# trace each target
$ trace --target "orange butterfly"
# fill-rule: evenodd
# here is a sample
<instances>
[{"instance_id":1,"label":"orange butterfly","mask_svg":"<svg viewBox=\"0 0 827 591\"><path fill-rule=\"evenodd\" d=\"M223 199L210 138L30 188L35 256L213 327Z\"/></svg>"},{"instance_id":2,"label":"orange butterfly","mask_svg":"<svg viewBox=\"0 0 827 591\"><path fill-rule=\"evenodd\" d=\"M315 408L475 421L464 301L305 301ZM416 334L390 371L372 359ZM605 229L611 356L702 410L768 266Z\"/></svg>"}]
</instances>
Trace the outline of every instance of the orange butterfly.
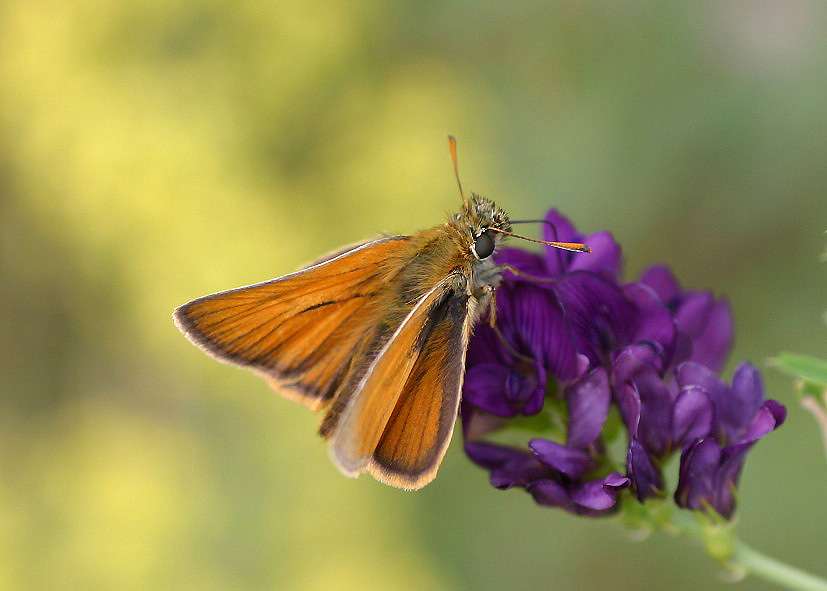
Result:
<instances>
[{"instance_id":1,"label":"orange butterfly","mask_svg":"<svg viewBox=\"0 0 827 591\"><path fill-rule=\"evenodd\" d=\"M503 271L491 258L503 235L512 235L510 218L491 201L475 194L466 199L459 184L455 139L449 135L449 146L464 207L442 225L407 236L383 237L346 248L296 272L266 282L205 296L179 307L174 314L175 323L190 340L220 361L240 365L259 373L276 391L315 410L326 410L318 433L329 441L331 458L344 473L353 477L366 470L382 483L405 489L420 489L434 478L452 435L462 388L466 349L474 322L490 303ZM563 249L587 252L589 247L578 243L546 243Z\"/></svg>"}]
</instances>

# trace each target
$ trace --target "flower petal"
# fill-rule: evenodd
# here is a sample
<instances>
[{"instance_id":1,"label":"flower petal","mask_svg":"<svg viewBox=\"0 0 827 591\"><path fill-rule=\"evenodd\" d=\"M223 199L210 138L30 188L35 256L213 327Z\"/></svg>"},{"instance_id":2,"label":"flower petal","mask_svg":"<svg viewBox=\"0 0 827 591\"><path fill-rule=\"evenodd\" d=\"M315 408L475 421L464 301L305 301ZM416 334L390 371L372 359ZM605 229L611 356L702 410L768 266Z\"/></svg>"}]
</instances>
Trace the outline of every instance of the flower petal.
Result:
<instances>
[{"instance_id":1,"label":"flower petal","mask_svg":"<svg viewBox=\"0 0 827 591\"><path fill-rule=\"evenodd\" d=\"M715 510L727 519L731 517L734 512L736 503L735 494L743 465L747 453L756 442L751 442L724 448L721 458L713 483L713 495L709 502Z\"/></svg>"},{"instance_id":2,"label":"flower petal","mask_svg":"<svg viewBox=\"0 0 827 591\"><path fill-rule=\"evenodd\" d=\"M774 400L766 400L764 403L764 407L773 415L775 422L775 428L780 427L785 422L787 411L784 405Z\"/></svg>"},{"instance_id":3,"label":"flower petal","mask_svg":"<svg viewBox=\"0 0 827 591\"><path fill-rule=\"evenodd\" d=\"M465 450L470 459L479 465L490 470L490 478L492 486L502 489L510 488L516 486L525 486L536 479L545 477L549 474L549 470L529 452L483 442L465 442Z\"/></svg>"},{"instance_id":4,"label":"flower petal","mask_svg":"<svg viewBox=\"0 0 827 591\"><path fill-rule=\"evenodd\" d=\"M753 416L760 406L764 398L763 385L760 374L756 367L748 362L742 362L736 368L733 374L732 404L727 408L733 415L726 417L733 425L743 425Z\"/></svg>"},{"instance_id":5,"label":"flower petal","mask_svg":"<svg viewBox=\"0 0 827 591\"><path fill-rule=\"evenodd\" d=\"M529 446L536 456L547 465L573 479L578 479L588 470L592 467L592 460L588 453L582 450L576 449L554 442L543 439L534 439L530 441Z\"/></svg>"},{"instance_id":6,"label":"flower petal","mask_svg":"<svg viewBox=\"0 0 827 591\"><path fill-rule=\"evenodd\" d=\"M630 382L636 374L644 369L649 367L660 369L659 364L658 354L651 343L640 343L627 346L622 349L615 359L612 365L612 378L615 383Z\"/></svg>"},{"instance_id":7,"label":"flower petal","mask_svg":"<svg viewBox=\"0 0 827 591\"><path fill-rule=\"evenodd\" d=\"M615 240L610 232L602 231L591 235L585 238L585 242L591 248L591 253L587 256L575 256L572 260L569 269L570 271L581 270L607 274L614 278L618 276L621 264L621 247Z\"/></svg>"},{"instance_id":8,"label":"flower petal","mask_svg":"<svg viewBox=\"0 0 827 591\"><path fill-rule=\"evenodd\" d=\"M492 469L501 467L513 460L522 458L531 457L528 452L507 447L484 442L466 442L464 446L466 453L473 462L487 469Z\"/></svg>"},{"instance_id":9,"label":"flower petal","mask_svg":"<svg viewBox=\"0 0 827 591\"><path fill-rule=\"evenodd\" d=\"M524 487L535 480L548 474L548 469L544 466L535 458L526 457L524 458L514 459L501 467L491 470L490 477L491 484L496 488L503 489L514 487Z\"/></svg>"},{"instance_id":10,"label":"flower petal","mask_svg":"<svg viewBox=\"0 0 827 591\"><path fill-rule=\"evenodd\" d=\"M577 353L559 300L554 292L522 281L515 281L508 291L508 306L504 308L505 316L503 323L508 322L518 343L519 351L529 351L532 357L542 363L544 367L560 379L565 380L570 379L577 375L578 367Z\"/></svg>"},{"instance_id":11,"label":"flower petal","mask_svg":"<svg viewBox=\"0 0 827 591\"><path fill-rule=\"evenodd\" d=\"M638 499L643 502L646 498L662 496L664 487L663 477L652 461L642 444L636 438L631 438L627 454L627 474Z\"/></svg>"},{"instance_id":12,"label":"flower petal","mask_svg":"<svg viewBox=\"0 0 827 591\"><path fill-rule=\"evenodd\" d=\"M714 410L712 404L706 391L699 387L690 386L681 390L675 402L673 412L673 437L676 445L682 446L694 440L709 436L712 429Z\"/></svg>"},{"instance_id":13,"label":"flower petal","mask_svg":"<svg viewBox=\"0 0 827 591\"><path fill-rule=\"evenodd\" d=\"M674 316L676 325L680 331L693 337L701 333L706 326L713 308L714 302L711 292L698 291L700 292L690 292L684 295L683 300L675 311Z\"/></svg>"},{"instance_id":14,"label":"flower petal","mask_svg":"<svg viewBox=\"0 0 827 591\"><path fill-rule=\"evenodd\" d=\"M480 409L502 417L509 417L517 415L517 411L507 393L509 380L514 372L502 365L490 363L482 363L470 367L467 371L463 388L464 399Z\"/></svg>"},{"instance_id":15,"label":"flower petal","mask_svg":"<svg viewBox=\"0 0 827 591\"><path fill-rule=\"evenodd\" d=\"M670 361L673 353L676 335L675 323L669 310L659 298L654 290L643 284L638 283L624 286L624 295L637 306L639 311L637 316L638 321L633 338L636 341L652 342L658 344L665 360Z\"/></svg>"},{"instance_id":16,"label":"flower petal","mask_svg":"<svg viewBox=\"0 0 827 591\"><path fill-rule=\"evenodd\" d=\"M602 479L586 481L571 489L571 497L580 506L597 511L605 511L614 507L617 501L617 494L619 489L624 488L629 485L630 480L615 472Z\"/></svg>"},{"instance_id":17,"label":"flower petal","mask_svg":"<svg viewBox=\"0 0 827 591\"><path fill-rule=\"evenodd\" d=\"M727 395L727 387L716 374L706 367L695 362L684 362L675 369L675 374L680 387L699 386L706 390L713 398L724 397Z\"/></svg>"},{"instance_id":18,"label":"flower petal","mask_svg":"<svg viewBox=\"0 0 827 591\"><path fill-rule=\"evenodd\" d=\"M628 300L617 285L598 275L582 271L565 274L554 286L554 290L558 295L577 351L586 355L594 365L601 365L606 355L611 351L629 344L637 323L637 310L633 303Z\"/></svg>"},{"instance_id":19,"label":"flower petal","mask_svg":"<svg viewBox=\"0 0 827 591\"><path fill-rule=\"evenodd\" d=\"M594 369L573 385L566 389L566 398L568 403L569 413L567 436L567 445L576 448L582 448L594 442L599 436L608 415L611 396L608 378L605 368L599 367Z\"/></svg>"},{"instance_id":20,"label":"flower petal","mask_svg":"<svg viewBox=\"0 0 827 591\"><path fill-rule=\"evenodd\" d=\"M773 400L768 400L762 406L755 415L752 422L747 428L745 432L738 443L753 442L774 430L783 423L786 416L786 410L784 406Z\"/></svg>"},{"instance_id":21,"label":"flower petal","mask_svg":"<svg viewBox=\"0 0 827 591\"><path fill-rule=\"evenodd\" d=\"M678 486L675 493L675 501L680 506L695 509L704 509L704 501L711 504L715 501L715 481L722 451L718 443L713 438L699 439L686 447L681 454Z\"/></svg>"},{"instance_id":22,"label":"flower petal","mask_svg":"<svg viewBox=\"0 0 827 591\"><path fill-rule=\"evenodd\" d=\"M617 385L615 390L617 403L624 422L631 437L637 437L640 423L641 413L641 401L637 389L629 383L623 383Z\"/></svg>"},{"instance_id":23,"label":"flower petal","mask_svg":"<svg viewBox=\"0 0 827 591\"><path fill-rule=\"evenodd\" d=\"M538 480L530 484L527 489L537 504L545 506L556 506L567 507L572 504L571 498L569 493L562 485L555 481L547 478Z\"/></svg>"},{"instance_id":24,"label":"flower petal","mask_svg":"<svg viewBox=\"0 0 827 591\"><path fill-rule=\"evenodd\" d=\"M641 406L640 419L636 436L650 454L660 456L668 452L672 439L673 402L670 390L659 375L654 370L650 369L641 372L634 378L633 383L640 399Z\"/></svg>"},{"instance_id":25,"label":"flower petal","mask_svg":"<svg viewBox=\"0 0 827 591\"><path fill-rule=\"evenodd\" d=\"M714 371L720 370L732 347L733 341L733 321L732 314L729 304L726 300L719 300L715 303L705 326L699 334L694 338L691 359L708 367Z\"/></svg>"},{"instance_id":26,"label":"flower petal","mask_svg":"<svg viewBox=\"0 0 827 591\"><path fill-rule=\"evenodd\" d=\"M504 346L501 339L487 322L481 320L475 325L473 336L469 341L466 357L466 366L470 367L476 364L485 363L493 363L510 364L511 355Z\"/></svg>"},{"instance_id":27,"label":"flower petal","mask_svg":"<svg viewBox=\"0 0 827 591\"><path fill-rule=\"evenodd\" d=\"M626 477L615 471L608 474L603 480L605 486L610 486L616 488L624 488L630 485L630 480Z\"/></svg>"},{"instance_id":28,"label":"flower petal","mask_svg":"<svg viewBox=\"0 0 827 591\"><path fill-rule=\"evenodd\" d=\"M590 366L590 362L588 357L580 353L577 353L576 358L576 378L582 376L588 370Z\"/></svg>"},{"instance_id":29,"label":"flower petal","mask_svg":"<svg viewBox=\"0 0 827 591\"><path fill-rule=\"evenodd\" d=\"M545 403L546 387L545 379L546 373L538 363L536 366L536 375L533 381L533 385L529 391L528 384L526 381L524 403L521 410L521 414L529 416L539 413L542 409Z\"/></svg>"},{"instance_id":30,"label":"flower petal","mask_svg":"<svg viewBox=\"0 0 827 591\"><path fill-rule=\"evenodd\" d=\"M688 359L698 362L716 371L720 369L732 345L733 327L732 316L728 303L723 299L715 301L710 292L692 291L682 292L672 272L664 265L656 265L646 270L639 279L639 283L648 285L674 315L678 332L675 355L677 361Z\"/></svg>"},{"instance_id":31,"label":"flower petal","mask_svg":"<svg viewBox=\"0 0 827 591\"><path fill-rule=\"evenodd\" d=\"M680 294L680 288L678 283L670 269L664 265L653 265L643 272L638 282L649 286L656 292L661 301L668 305L671 300Z\"/></svg>"},{"instance_id":32,"label":"flower petal","mask_svg":"<svg viewBox=\"0 0 827 591\"><path fill-rule=\"evenodd\" d=\"M720 380L716 374L706 367L694 362L683 362L675 370L676 379L680 389L696 387L705 391L713 405L716 421L716 429L730 442L735 435L735 431L729 420L725 419L733 414L729 407L731 403L730 388Z\"/></svg>"}]
</instances>

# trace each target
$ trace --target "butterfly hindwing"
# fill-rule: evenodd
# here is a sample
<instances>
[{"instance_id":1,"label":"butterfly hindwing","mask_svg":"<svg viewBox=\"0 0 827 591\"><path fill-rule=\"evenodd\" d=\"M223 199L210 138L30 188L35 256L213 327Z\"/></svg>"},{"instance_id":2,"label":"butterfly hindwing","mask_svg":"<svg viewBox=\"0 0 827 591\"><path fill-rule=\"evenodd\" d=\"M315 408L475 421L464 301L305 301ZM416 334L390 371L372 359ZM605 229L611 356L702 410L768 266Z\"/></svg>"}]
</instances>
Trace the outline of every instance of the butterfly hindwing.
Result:
<instances>
[{"instance_id":1,"label":"butterfly hindwing","mask_svg":"<svg viewBox=\"0 0 827 591\"><path fill-rule=\"evenodd\" d=\"M338 423L331 444L331 456L344 472L353 475L368 469L380 480L403 488L419 488L432 479L450 437L456 413L464 363L465 350L471 319L464 279L457 275L450 275L422 296L371 364Z\"/></svg>"},{"instance_id":2,"label":"butterfly hindwing","mask_svg":"<svg viewBox=\"0 0 827 591\"><path fill-rule=\"evenodd\" d=\"M474 313L467 295L452 293L433 310L428 322L426 339L373 454L369 470L376 479L396 487L417 489L429 483L433 478L450 441L457 414L463 378L467 344Z\"/></svg>"}]
</instances>

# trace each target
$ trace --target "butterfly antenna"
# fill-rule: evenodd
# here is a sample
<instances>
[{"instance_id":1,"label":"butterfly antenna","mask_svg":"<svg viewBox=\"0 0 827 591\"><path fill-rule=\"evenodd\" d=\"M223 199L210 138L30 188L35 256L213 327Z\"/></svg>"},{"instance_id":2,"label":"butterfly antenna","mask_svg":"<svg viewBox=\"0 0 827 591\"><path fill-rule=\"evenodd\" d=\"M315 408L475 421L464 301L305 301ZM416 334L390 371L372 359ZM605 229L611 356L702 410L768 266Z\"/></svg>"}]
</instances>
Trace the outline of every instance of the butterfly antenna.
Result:
<instances>
[{"instance_id":1,"label":"butterfly antenna","mask_svg":"<svg viewBox=\"0 0 827 591\"><path fill-rule=\"evenodd\" d=\"M489 230L493 231L528 241L542 244L569 251L590 253L591 249L586 245L582 243L564 242L556 242L533 239L494 227L490 227Z\"/></svg>"},{"instance_id":2,"label":"butterfly antenna","mask_svg":"<svg viewBox=\"0 0 827 591\"><path fill-rule=\"evenodd\" d=\"M456 138L452 135L448 135L449 149L450 154L458 187L464 206L468 207L468 202L464 194L460 180L458 169L457 145Z\"/></svg>"}]
</instances>

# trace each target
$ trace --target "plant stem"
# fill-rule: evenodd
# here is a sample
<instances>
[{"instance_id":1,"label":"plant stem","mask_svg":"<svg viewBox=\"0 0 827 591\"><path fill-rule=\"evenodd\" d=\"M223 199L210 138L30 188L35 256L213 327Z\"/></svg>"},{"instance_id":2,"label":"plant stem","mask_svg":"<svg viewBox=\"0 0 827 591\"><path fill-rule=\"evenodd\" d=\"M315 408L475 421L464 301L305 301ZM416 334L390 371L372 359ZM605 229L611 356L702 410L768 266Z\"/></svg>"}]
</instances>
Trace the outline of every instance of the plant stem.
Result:
<instances>
[{"instance_id":1,"label":"plant stem","mask_svg":"<svg viewBox=\"0 0 827 591\"><path fill-rule=\"evenodd\" d=\"M746 568L748 572L756 576L775 583L786 588L804 591L827 591L827 581L822 578L812 575L797 568L781 562L754 549L737 539L733 559L733 560Z\"/></svg>"},{"instance_id":2,"label":"plant stem","mask_svg":"<svg viewBox=\"0 0 827 591\"><path fill-rule=\"evenodd\" d=\"M692 515L684 510L672 512L670 523L675 529L663 528L669 533L702 542L709 554L739 578L750 574L784 588L799 591L827 591L827 580L811 574L766 555L751 547L736 537L732 523L721 519L706 521L711 518L698 514Z\"/></svg>"}]
</instances>

